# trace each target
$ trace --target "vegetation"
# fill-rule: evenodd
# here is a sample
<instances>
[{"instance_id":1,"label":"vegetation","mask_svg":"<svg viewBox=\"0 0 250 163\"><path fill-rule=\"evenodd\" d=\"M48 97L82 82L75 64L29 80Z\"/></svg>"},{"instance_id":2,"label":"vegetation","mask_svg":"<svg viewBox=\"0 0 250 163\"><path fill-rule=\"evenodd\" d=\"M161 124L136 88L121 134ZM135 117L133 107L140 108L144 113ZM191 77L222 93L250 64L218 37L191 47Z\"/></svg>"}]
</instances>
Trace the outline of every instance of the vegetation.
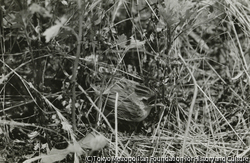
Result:
<instances>
[{"instance_id":1,"label":"vegetation","mask_svg":"<svg viewBox=\"0 0 250 163\"><path fill-rule=\"evenodd\" d=\"M157 157L172 158L177 157L194 158L199 156L203 158L210 157L232 158L236 157L248 163L250 135L249 131L250 123L249 89L250 79L249 71L250 57L249 41L250 31L250 3L246 0L116 0L35 0L31 1L21 0L2 0L0 10L0 54L0 93L1 97L0 120L0 162L84 162L87 155L95 155L105 157L115 156L120 157ZM141 122L129 122L109 118L105 113L105 92L114 78L124 78L136 82L153 91L155 95L150 114ZM118 101L113 93L113 101ZM118 110L116 105L113 110Z\"/></svg>"}]
</instances>

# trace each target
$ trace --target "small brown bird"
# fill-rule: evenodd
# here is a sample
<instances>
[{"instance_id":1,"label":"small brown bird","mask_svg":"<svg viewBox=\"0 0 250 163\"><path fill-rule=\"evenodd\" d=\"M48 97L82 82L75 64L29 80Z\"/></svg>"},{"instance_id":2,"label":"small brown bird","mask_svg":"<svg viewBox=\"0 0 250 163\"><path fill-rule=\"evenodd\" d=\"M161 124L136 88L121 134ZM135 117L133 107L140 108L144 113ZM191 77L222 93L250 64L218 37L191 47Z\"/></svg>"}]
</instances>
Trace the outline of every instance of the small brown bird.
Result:
<instances>
[{"instance_id":1,"label":"small brown bird","mask_svg":"<svg viewBox=\"0 0 250 163\"><path fill-rule=\"evenodd\" d=\"M118 118L119 119L132 122L139 122L145 119L149 114L152 108L152 107L149 103L149 99L151 99L156 94L151 89L139 83L125 78L120 78L122 79L114 79L111 85L110 85L105 89L98 87L95 86L93 87L96 93L100 95L100 90L103 90L102 94L103 96L103 103L106 104L105 111L109 111L109 113L113 114L114 112L115 103L116 99L116 93L117 91L119 95L118 100L118 106L117 110Z\"/></svg>"}]
</instances>

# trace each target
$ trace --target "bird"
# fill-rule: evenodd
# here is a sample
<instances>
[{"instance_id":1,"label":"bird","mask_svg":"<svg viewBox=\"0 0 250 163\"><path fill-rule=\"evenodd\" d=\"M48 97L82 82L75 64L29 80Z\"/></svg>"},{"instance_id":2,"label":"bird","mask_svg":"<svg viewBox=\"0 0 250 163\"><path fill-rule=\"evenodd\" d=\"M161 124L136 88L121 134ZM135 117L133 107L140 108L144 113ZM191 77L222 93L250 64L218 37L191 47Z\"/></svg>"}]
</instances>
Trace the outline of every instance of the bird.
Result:
<instances>
[{"instance_id":1,"label":"bird","mask_svg":"<svg viewBox=\"0 0 250 163\"><path fill-rule=\"evenodd\" d=\"M102 94L102 101L104 105L105 103L105 109L104 113L105 113L105 111L107 116L107 112L114 115L114 110L116 98L116 93L120 94L119 95L118 97L117 118L124 121L133 122L140 122L144 120L149 114L153 106L148 102L155 97L155 92L148 87L138 82L123 77L121 78L114 78L111 83L106 87L96 86L92 86L92 87L98 95Z\"/></svg>"}]
</instances>

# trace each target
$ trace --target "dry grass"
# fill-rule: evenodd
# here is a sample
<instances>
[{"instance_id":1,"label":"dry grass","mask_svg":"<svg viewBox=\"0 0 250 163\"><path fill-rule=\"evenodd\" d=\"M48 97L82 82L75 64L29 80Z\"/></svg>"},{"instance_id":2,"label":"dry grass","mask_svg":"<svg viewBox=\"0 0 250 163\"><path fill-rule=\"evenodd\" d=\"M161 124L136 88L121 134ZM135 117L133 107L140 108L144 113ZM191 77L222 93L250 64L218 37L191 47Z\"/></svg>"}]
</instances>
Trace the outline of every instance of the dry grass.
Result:
<instances>
[{"instance_id":1,"label":"dry grass","mask_svg":"<svg viewBox=\"0 0 250 163\"><path fill-rule=\"evenodd\" d=\"M244 3L240 1L202 1L197 4L194 19L195 23L191 24L184 24L177 27L180 32L174 31L171 36L177 39L173 40L171 48L167 47L163 47L168 53L159 53L159 59L163 68L169 67L173 67L167 75L167 82L163 87L166 91L165 97L170 98L170 103L165 105L171 113L165 114L163 118L156 123L150 136L140 135L120 136L119 138L123 143L127 145L127 153L131 156L139 156L172 157L176 156L195 157L199 156L204 157L220 157L235 156L248 157L249 121L248 111L249 107L248 103L249 79L249 54L248 50L249 36L249 31L248 2ZM194 87L198 87L197 96L192 96L196 92ZM154 11L151 5L149 10ZM160 40L154 42L161 44ZM221 37L226 37L223 42ZM145 41L149 39L144 37ZM193 100L194 105L191 104ZM171 114L172 118L168 115Z\"/></svg>"},{"instance_id":2,"label":"dry grass","mask_svg":"<svg viewBox=\"0 0 250 163\"><path fill-rule=\"evenodd\" d=\"M0 123L3 127L0 133L4 133L4 142L11 141L8 137L8 130L4 126L18 127L22 128L35 126L25 122L6 120L7 113L16 107L20 107L20 104L7 105L11 99L6 94L4 90L13 74L20 80L27 93L25 105L30 103L27 101L37 101L37 95L48 108L35 108L50 118L55 114L60 122L57 127L61 124L64 133L60 133L65 139L75 142L77 138L82 137L89 129L97 131L105 135L109 143L99 154L106 157L110 156L131 157L199 157L250 157L249 111L249 89L250 79L249 72L250 56L249 41L250 31L249 2L243 0L183 1L178 3L174 0L165 1L165 5L156 4L157 1L131 1L122 0L103 7L105 3L100 1L87 5L86 10L90 12L90 16L84 15L85 24L83 24L83 41L86 54L81 54L78 48L79 60L79 64L75 65L75 74L78 65L78 76L75 101L77 114L76 123L76 133L71 128L70 108L71 102L66 83L71 80L71 76L68 72L67 64L63 62L63 58L70 63L78 59L64 49L67 38L60 37L51 41L55 47L54 64L60 61L64 77L62 90L56 93L48 94L41 92L32 84L32 80L19 73L22 67L30 67L31 62L37 59L46 58L47 55L36 58L32 58L18 66L11 68L10 58L0 60L3 64L4 73L0 79L1 89L1 101L3 102ZM157 92L157 100L155 108L144 122L139 133L132 130L127 133L114 129L103 113L104 104L98 102L97 97L93 96L93 92L88 85L100 80L103 85L107 84L106 80L116 76L140 81ZM93 116L96 111L98 116L95 129L81 119L84 115ZM53 128L38 123L39 128L52 133ZM61 101L63 109L57 107L50 99ZM76 22L73 15L67 25L70 26ZM96 30L91 23L96 24ZM84 76L84 81L78 79ZM132 30L125 30L129 26ZM31 128L26 129L31 132ZM2 155L7 153L2 151Z\"/></svg>"}]
</instances>

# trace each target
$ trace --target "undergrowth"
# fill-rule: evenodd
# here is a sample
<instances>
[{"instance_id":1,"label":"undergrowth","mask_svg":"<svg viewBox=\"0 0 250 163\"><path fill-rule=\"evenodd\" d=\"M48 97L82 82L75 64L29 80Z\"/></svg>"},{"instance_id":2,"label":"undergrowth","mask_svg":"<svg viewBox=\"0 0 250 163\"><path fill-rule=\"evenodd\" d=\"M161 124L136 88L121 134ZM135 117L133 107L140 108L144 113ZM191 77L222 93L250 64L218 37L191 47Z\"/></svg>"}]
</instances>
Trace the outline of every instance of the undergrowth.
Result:
<instances>
[{"instance_id":1,"label":"undergrowth","mask_svg":"<svg viewBox=\"0 0 250 163\"><path fill-rule=\"evenodd\" d=\"M116 156L123 157L151 157L176 158L181 156L185 158L210 157L232 158L237 157L248 163L250 138L249 131L249 65L250 61L249 52L249 34L250 30L249 5L248 0L204 0L200 1L192 0L148 0L92 1L88 0L82 1L64 0L48 1L38 0L34 2L4 0L1 4L1 32L1 65L0 89L1 95L0 126L0 160L8 162L21 162L44 161L45 157L54 152L54 159L46 160L52 162L59 161L64 162L83 161L89 154L106 157ZM135 81L152 89L156 95L154 108L143 122L137 123L131 123L119 121L118 130L103 113L105 109L105 103L100 102L102 91L98 97L92 87L97 84L106 89L113 78L126 78ZM94 151L93 146L83 150L79 140L92 132L103 135L98 141L107 141L104 148ZM88 141L93 141L91 135ZM62 151L67 154L62 155Z\"/></svg>"}]
</instances>

